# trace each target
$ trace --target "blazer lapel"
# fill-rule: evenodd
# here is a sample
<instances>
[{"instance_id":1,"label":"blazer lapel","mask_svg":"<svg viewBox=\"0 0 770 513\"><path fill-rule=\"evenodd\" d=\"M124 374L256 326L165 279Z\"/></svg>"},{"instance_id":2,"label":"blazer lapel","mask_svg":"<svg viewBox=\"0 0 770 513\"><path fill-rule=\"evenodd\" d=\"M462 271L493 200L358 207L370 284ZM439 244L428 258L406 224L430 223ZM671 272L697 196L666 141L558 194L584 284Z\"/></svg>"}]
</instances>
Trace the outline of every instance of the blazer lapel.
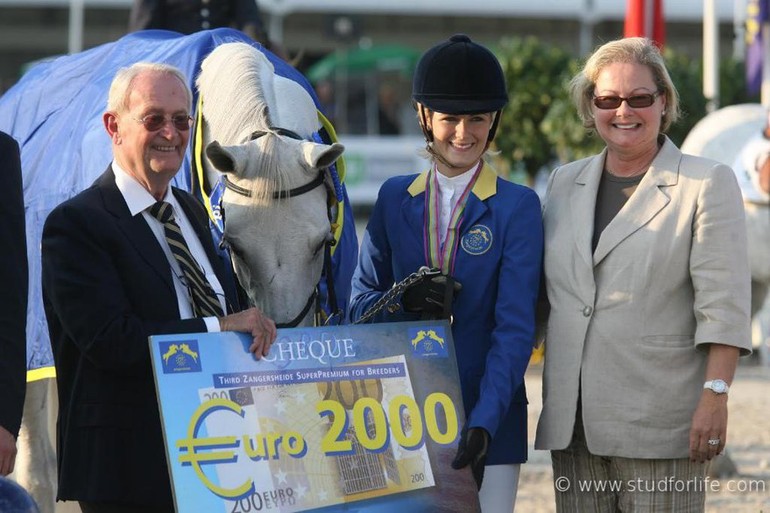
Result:
<instances>
[{"instance_id":1,"label":"blazer lapel","mask_svg":"<svg viewBox=\"0 0 770 513\"><path fill-rule=\"evenodd\" d=\"M413 233L418 234L418 238L424 243L423 237L424 229L425 205L426 180L428 175L428 171L424 171L415 178L407 189L408 194L404 195L401 205L401 218L409 227Z\"/></svg>"},{"instance_id":2,"label":"blazer lapel","mask_svg":"<svg viewBox=\"0 0 770 513\"><path fill-rule=\"evenodd\" d=\"M141 215L132 216L115 182L113 170L109 166L107 170L95 183L101 192L104 203L104 209L116 217L118 226L123 232L130 243L135 247L137 251L156 272L172 293L175 293L169 264L161 247L147 224Z\"/></svg>"},{"instance_id":3,"label":"blazer lapel","mask_svg":"<svg viewBox=\"0 0 770 513\"><path fill-rule=\"evenodd\" d=\"M592 242L595 212L596 200L606 154L606 147L603 152L588 161L586 165L578 174L575 180L575 185L570 197L572 221L574 227L576 251L584 261L586 265L593 267L592 254Z\"/></svg>"},{"instance_id":4,"label":"blazer lapel","mask_svg":"<svg viewBox=\"0 0 770 513\"><path fill-rule=\"evenodd\" d=\"M621 210L603 231L593 256L593 264L598 265L607 255L613 249L625 239L645 225L670 202L670 198L663 188L677 184L678 176L678 171L681 153L667 138L665 142L638 187Z\"/></svg>"},{"instance_id":5,"label":"blazer lapel","mask_svg":"<svg viewBox=\"0 0 770 513\"><path fill-rule=\"evenodd\" d=\"M184 210L193 227L193 228L205 251L208 258L215 270L217 270L218 265L221 261L214 248L211 242L212 238L207 224L203 224L201 219L196 214L188 203L186 195L178 193L177 189L172 189L172 192Z\"/></svg>"},{"instance_id":6,"label":"blazer lapel","mask_svg":"<svg viewBox=\"0 0 770 513\"><path fill-rule=\"evenodd\" d=\"M470 195L468 197L463 214L462 221L458 235L458 239L478 221L488 210L485 200L497 193L497 175L493 169L485 162L475 183Z\"/></svg>"}]
</instances>

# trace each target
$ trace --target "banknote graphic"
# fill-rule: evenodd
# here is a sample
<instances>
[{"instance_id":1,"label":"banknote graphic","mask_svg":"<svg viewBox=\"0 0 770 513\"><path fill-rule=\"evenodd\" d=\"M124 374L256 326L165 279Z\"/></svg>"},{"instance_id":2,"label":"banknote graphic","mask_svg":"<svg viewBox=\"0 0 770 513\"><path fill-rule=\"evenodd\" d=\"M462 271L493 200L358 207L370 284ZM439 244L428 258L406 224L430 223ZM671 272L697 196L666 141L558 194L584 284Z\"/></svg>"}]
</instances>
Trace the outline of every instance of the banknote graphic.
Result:
<instances>
[{"instance_id":1,"label":"banknote graphic","mask_svg":"<svg viewBox=\"0 0 770 513\"><path fill-rule=\"evenodd\" d=\"M218 455L202 471L217 489L236 496L223 501L223 512L270 510L284 512L300 511L417 490L434 486L435 480L425 441L429 431L424 414L416 401L405 356L397 355L337 367L333 370L297 369L283 376L271 376L271 385L248 385L249 381L261 383L267 381L264 376L238 380L239 386L228 388L199 388L198 393L202 408L209 404L222 404L221 408L212 407L201 423L197 438L217 441ZM192 445L179 444L179 458L185 458L196 452ZM446 429L434 421L436 430Z\"/></svg>"}]
</instances>

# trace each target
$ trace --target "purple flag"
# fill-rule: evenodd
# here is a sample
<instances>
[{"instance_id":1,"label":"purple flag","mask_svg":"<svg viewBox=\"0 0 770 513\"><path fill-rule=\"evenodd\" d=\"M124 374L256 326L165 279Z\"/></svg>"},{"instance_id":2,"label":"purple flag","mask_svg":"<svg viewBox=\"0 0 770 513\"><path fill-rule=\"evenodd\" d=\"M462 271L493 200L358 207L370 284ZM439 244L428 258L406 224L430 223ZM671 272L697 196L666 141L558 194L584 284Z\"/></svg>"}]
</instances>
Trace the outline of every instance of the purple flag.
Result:
<instances>
[{"instance_id":1,"label":"purple flag","mask_svg":"<svg viewBox=\"0 0 770 513\"><path fill-rule=\"evenodd\" d=\"M746 69L746 80L747 90L749 94L757 94L761 88L763 74L762 69L764 46L764 42L762 36L762 25L770 20L770 7L767 0L748 0L747 8L746 31L746 39L747 47L745 63Z\"/></svg>"}]
</instances>

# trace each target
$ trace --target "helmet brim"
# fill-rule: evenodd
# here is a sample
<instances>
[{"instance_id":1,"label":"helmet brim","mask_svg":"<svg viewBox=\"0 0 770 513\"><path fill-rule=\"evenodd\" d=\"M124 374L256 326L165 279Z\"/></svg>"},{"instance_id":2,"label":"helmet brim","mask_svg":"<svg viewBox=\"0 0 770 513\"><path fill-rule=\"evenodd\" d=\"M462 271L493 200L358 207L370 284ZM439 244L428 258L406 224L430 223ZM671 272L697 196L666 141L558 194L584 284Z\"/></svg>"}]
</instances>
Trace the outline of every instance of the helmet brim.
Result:
<instances>
[{"instance_id":1,"label":"helmet brim","mask_svg":"<svg viewBox=\"0 0 770 513\"><path fill-rule=\"evenodd\" d=\"M507 98L503 99L498 98L481 100L477 99L457 98L448 99L446 98L419 98L415 97L414 99L432 111L447 114L453 114L462 115L495 112L500 111L508 102Z\"/></svg>"}]
</instances>

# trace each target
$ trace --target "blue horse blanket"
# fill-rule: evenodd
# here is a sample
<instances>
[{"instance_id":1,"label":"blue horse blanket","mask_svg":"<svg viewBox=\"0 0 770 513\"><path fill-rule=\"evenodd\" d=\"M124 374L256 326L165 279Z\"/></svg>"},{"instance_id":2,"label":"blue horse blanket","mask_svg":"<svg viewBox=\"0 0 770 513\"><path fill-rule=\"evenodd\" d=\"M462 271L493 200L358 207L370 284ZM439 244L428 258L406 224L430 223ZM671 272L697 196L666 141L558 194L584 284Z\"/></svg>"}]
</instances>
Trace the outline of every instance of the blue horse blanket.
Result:
<instances>
[{"instance_id":1,"label":"blue horse blanket","mask_svg":"<svg viewBox=\"0 0 770 513\"><path fill-rule=\"evenodd\" d=\"M188 78L194 97L193 105L197 105L197 92L193 85L202 61L217 45L237 41L253 44L267 55L279 75L292 79L304 87L319 106L314 90L305 77L287 63L255 43L241 32L229 29L218 29L185 36L174 32L155 30L132 33L116 41L76 54L49 59L36 65L0 98L0 129L12 135L19 143L21 151L30 282L27 333L28 381L54 376L53 359L42 302L40 250L40 241L45 218L55 206L88 187L104 170L111 160L110 141L101 123L110 84L116 70L140 61L166 62L180 68ZM343 210L341 235L332 255L332 277L339 307L346 313L352 275L356 262L358 246L352 212L342 180L337 180L336 189L338 204ZM174 180L173 185L199 194L200 190L192 173L189 147L183 167ZM325 312L331 313L325 282L322 277L321 287ZM328 132L324 131L315 139L331 142Z\"/></svg>"}]
</instances>

